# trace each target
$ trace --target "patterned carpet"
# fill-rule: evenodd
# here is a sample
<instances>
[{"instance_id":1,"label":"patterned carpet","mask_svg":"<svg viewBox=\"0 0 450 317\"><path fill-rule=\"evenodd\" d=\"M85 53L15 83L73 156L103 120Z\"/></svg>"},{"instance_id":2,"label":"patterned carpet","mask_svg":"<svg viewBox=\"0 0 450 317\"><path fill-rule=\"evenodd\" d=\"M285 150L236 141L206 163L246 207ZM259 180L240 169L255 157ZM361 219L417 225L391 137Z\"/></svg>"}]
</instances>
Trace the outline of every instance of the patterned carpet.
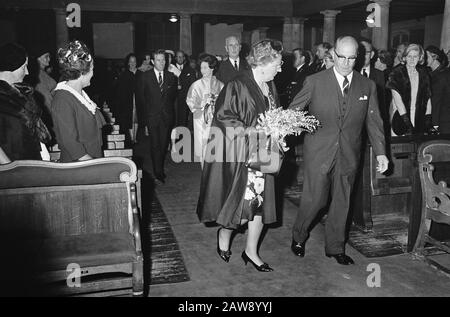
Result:
<instances>
[{"instance_id":1,"label":"patterned carpet","mask_svg":"<svg viewBox=\"0 0 450 317\"><path fill-rule=\"evenodd\" d=\"M145 272L145 280L147 285L184 282L189 280L189 275L185 266L183 258L170 224L156 196L153 194L149 196L143 196L143 200L144 210L142 219L143 245ZM148 192L149 188L148 183L143 193Z\"/></svg>"}]
</instances>

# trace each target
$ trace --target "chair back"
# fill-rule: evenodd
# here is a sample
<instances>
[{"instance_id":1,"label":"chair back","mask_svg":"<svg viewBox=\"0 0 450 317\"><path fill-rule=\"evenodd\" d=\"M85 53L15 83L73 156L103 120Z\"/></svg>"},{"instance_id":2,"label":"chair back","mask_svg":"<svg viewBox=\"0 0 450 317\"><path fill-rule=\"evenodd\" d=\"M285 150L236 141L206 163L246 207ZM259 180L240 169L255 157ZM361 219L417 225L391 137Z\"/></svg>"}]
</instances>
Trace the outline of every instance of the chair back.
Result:
<instances>
[{"instance_id":1,"label":"chair back","mask_svg":"<svg viewBox=\"0 0 450 317\"><path fill-rule=\"evenodd\" d=\"M449 174L450 168L450 140L433 140L421 144L418 150L418 155L419 173L421 182L422 196L422 203L425 213L425 217L439 223L450 224L450 190L446 182L442 178L437 176L436 167L441 170L439 174Z\"/></svg>"}]
</instances>

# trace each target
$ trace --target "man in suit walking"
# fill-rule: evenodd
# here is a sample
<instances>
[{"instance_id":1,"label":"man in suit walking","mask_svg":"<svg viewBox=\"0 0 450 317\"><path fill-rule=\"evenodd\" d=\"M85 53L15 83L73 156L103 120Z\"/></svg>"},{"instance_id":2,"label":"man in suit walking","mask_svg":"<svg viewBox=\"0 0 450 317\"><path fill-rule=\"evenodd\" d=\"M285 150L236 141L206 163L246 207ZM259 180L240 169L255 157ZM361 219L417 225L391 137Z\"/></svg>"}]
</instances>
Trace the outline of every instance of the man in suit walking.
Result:
<instances>
[{"instance_id":1,"label":"man in suit walking","mask_svg":"<svg viewBox=\"0 0 450 317\"><path fill-rule=\"evenodd\" d=\"M176 126L182 126L187 127L188 115L190 112L189 108L186 102L187 93L191 85L196 79L195 70L191 68L185 57L185 53L180 50L176 52L175 59L176 61L175 66L180 72L178 79L177 92L178 90L177 97L176 122Z\"/></svg>"},{"instance_id":2,"label":"man in suit walking","mask_svg":"<svg viewBox=\"0 0 450 317\"><path fill-rule=\"evenodd\" d=\"M345 253L345 230L348 214L350 197L361 153L361 136L364 123L378 162L377 170L382 173L387 170L388 160L385 154L385 143L382 121L379 112L375 83L353 70L358 50L358 43L353 37L345 36L337 39L335 48L332 52L335 66L319 73L307 77L303 87L290 104L290 108L301 109L309 108L309 112L321 122L322 126L316 133L304 135L304 180L301 204L293 229L293 237L291 248L294 254L301 257L305 256L305 244L309 234L309 228L319 211L326 206L331 191L331 201L325 226L325 254L343 265L354 264L353 260Z\"/></svg>"},{"instance_id":3,"label":"man in suit walking","mask_svg":"<svg viewBox=\"0 0 450 317\"><path fill-rule=\"evenodd\" d=\"M228 55L228 58L222 61L219 66L218 70L215 77L225 84L235 77L239 72L244 71L250 69L247 61L239 56L241 48L241 45L238 38L235 36L228 36L225 41L225 49Z\"/></svg>"},{"instance_id":4,"label":"man in suit walking","mask_svg":"<svg viewBox=\"0 0 450 317\"><path fill-rule=\"evenodd\" d=\"M157 50L153 55L153 59L154 69L147 72L140 72L136 80L136 100L139 128L139 135L141 140L145 145L150 147L150 153L152 164L152 171L153 175L157 181L164 183L165 178L164 169L164 161L169 142L170 131L174 118L174 99L176 95L176 78L171 72L164 70L165 64L165 57L164 50ZM144 159L144 167L148 162L149 156Z\"/></svg>"}]
</instances>

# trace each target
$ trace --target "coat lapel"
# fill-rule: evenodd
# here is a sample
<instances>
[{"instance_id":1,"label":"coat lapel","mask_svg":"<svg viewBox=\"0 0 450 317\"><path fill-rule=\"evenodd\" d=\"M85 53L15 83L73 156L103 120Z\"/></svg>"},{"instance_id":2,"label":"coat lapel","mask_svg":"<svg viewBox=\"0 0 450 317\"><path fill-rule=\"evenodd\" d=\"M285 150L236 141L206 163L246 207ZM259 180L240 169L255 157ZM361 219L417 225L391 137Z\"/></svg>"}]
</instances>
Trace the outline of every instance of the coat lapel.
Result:
<instances>
[{"instance_id":1,"label":"coat lapel","mask_svg":"<svg viewBox=\"0 0 450 317\"><path fill-rule=\"evenodd\" d=\"M331 69L327 70L329 73L329 87L334 87L335 96L337 101L339 101L337 103L333 103L335 106L336 113L338 113L340 118L341 113L340 110L340 103L343 97L342 94L342 92L335 74L334 73L333 68L329 68Z\"/></svg>"},{"instance_id":2,"label":"coat lapel","mask_svg":"<svg viewBox=\"0 0 450 317\"><path fill-rule=\"evenodd\" d=\"M361 93L360 82L357 77L360 74L357 74L354 70L353 73L352 81L349 88L349 92L347 100L347 109L344 115L344 117L343 121L345 121L348 116L349 112L350 114L351 109L358 99L360 97L357 95Z\"/></svg>"}]
</instances>

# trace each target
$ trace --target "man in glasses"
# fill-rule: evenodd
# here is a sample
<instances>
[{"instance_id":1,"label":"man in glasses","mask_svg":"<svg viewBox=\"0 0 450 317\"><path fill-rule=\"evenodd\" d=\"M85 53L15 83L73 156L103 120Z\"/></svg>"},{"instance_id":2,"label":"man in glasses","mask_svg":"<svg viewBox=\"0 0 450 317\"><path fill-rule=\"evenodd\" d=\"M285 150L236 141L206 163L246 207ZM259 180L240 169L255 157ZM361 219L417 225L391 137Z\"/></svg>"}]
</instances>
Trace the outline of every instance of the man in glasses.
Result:
<instances>
[{"instance_id":1,"label":"man in glasses","mask_svg":"<svg viewBox=\"0 0 450 317\"><path fill-rule=\"evenodd\" d=\"M228 55L228 58L222 61L219 66L216 76L216 78L225 84L235 77L238 73L249 69L249 66L244 58L240 58L241 44L239 40L236 36L230 36L225 39L225 49Z\"/></svg>"},{"instance_id":2,"label":"man in glasses","mask_svg":"<svg viewBox=\"0 0 450 317\"><path fill-rule=\"evenodd\" d=\"M358 44L354 37L345 36L337 39L335 48L332 52L334 63L333 67L306 78L303 88L293 99L290 108L302 110L308 107L310 113L320 121L322 126L316 133L304 135L304 180L301 204L293 229L293 237L291 248L294 254L301 257L305 256L305 245L309 235L309 227L320 211L325 207L331 193L331 201L325 226L325 254L344 266L355 263L345 252L345 230L349 208L350 197L361 153L362 133L365 126L378 163L377 171L382 173L387 170L388 160L385 154L385 141L382 122L379 111L376 87L374 82L353 70L357 56Z\"/></svg>"}]
</instances>

